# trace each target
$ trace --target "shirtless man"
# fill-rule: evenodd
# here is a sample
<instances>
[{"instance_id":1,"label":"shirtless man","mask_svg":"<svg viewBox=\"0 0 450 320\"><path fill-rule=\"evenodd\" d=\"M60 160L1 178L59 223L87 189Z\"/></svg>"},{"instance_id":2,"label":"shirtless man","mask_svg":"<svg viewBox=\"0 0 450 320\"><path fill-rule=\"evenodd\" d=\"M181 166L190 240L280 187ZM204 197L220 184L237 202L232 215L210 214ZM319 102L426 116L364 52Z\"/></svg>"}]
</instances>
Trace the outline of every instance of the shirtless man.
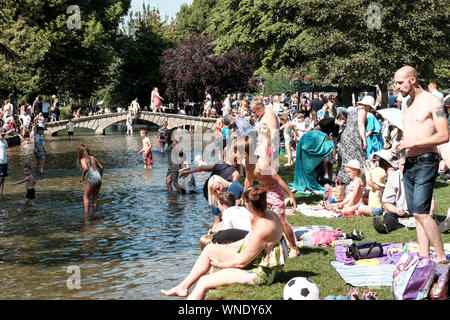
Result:
<instances>
[{"instance_id":1,"label":"shirtless man","mask_svg":"<svg viewBox=\"0 0 450 320\"><path fill-rule=\"evenodd\" d=\"M255 180L261 185L267 188L267 203L271 210L275 212L279 218L290 247L289 257L294 257L298 255L300 250L297 246L295 235L291 227L286 218L285 211L286 206L285 201L285 192L289 195L291 204L292 204L294 209L296 208L296 201L292 192L283 180L270 165L262 161L258 160L256 164L252 164L250 160L250 146L253 140L249 137L235 140L234 149L235 154L239 161L242 162L246 176L244 186L244 191L252 187Z\"/></svg>"},{"instance_id":2,"label":"shirtless man","mask_svg":"<svg viewBox=\"0 0 450 320\"><path fill-rule=\"evenodd\" d=\"M419 255L429 258L430 254L430 242L436 251L437 263L448 263L443 247L443 243L436 223L431 215L429 215L433 192L433 188L438 171L439 159L437 146L449 140L449 134L448 125L442 102L435 96L419 86L417 71L410 66L404 66L395 73L396 90L400 92L403 97L410 96L412 100L412 104L404 110L403 119L403 141L399 144L398 149L400 151L405 149L407 157L404 169L404 183L407 206L416 219L416 227L419 246Z\"/></svg>"}]
</instances>

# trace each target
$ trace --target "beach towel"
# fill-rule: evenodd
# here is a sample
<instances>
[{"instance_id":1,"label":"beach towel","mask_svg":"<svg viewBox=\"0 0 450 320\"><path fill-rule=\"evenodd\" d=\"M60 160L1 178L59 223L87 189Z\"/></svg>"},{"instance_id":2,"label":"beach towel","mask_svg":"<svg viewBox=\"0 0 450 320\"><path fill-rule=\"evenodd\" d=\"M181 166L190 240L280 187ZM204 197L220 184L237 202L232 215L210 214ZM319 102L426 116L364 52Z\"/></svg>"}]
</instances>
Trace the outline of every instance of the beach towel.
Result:
<instances>
[{"instance_id":1,"label":"beach towel","mask_svg":"<svg viewBox=\"0 0 450 320\"><path fill-rule=\"evenodd\" d=\"M396 265L400 259L403 254L404 248L404 244L400 243L395 244L387 243L382 244L383 250L383 256L375 258L373 259L379 260L381 264L391 264ZM356 260L352 258L348 258L346 255L346 250L347 252L348 245L338 245L334 247L335 254L337 262L343 263L346 265L355 265Z\"/></svg>"},{"instance_id":2,"label":"beach towel","mask_svg":"<svg viewBox=\"0 0 450 320\"><path fill-rule=\"evenodd\" d=\"M331 261L331 264L346 283L354 287L370 287L385 286L390 287L392 283L393 275L396 265L391 264L367 265L347 265L344 263L335 261Z\"/></svg>"},{"instance_id":3,"label":"beach towel","mask_svg":"<svg viewBox=\"0 0 450 320\"><path fill-rule=\"evenodd\" d=\"M319 184L314 173L315 168L334 150L334 144L332 140L325 140L327 134L318 130L313 130L304 134L297 145L296 158L294 177L292 188L298 192L313 191L323 191L324 187Z\"/></svg>"},{"instance_id":4,"label":"beach towel","mask_svg":"<svg viewBox=\"0 0 450 320\"><path fill-rule=\"evenodd\" d=\"M309 206L304 203L300 205L299 204L295 210L301 213L306 216L318 217L327 218L336 218L342 216L339 214L328 210L319 205L320 206Z\"/></svg>"}]
</instances>

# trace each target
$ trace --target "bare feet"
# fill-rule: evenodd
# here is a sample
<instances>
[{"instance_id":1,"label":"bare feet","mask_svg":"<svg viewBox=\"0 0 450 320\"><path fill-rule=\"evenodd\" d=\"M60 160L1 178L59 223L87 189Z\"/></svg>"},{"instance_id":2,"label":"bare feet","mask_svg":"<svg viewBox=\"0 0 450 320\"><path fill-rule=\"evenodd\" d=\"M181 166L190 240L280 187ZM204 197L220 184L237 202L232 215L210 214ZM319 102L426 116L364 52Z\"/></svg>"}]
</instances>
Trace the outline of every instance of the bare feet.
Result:
<instances>
[{"instance_id":1,"label":"bare feet","mask_svg":"<svg viewBox=\"0 0 450 320\"><path fill-rule=\"evenodd\" d=\"M300 253L300 249L297 247L293 248L290 248L289 254L289 258L293 258L299 255Z\"/></svg>"},{"instance_id":2,"label":"bare feet","mask_svg":"<svg viewBox=\"0 0 450 320\"><path fill-rule=\"evenodd\" d=\"M187 297L188 293L188 289L183 288L179 285L167 291L165 290L161 290L162 293L167 296L172 296Z\"/></svg>"}]
</instances>

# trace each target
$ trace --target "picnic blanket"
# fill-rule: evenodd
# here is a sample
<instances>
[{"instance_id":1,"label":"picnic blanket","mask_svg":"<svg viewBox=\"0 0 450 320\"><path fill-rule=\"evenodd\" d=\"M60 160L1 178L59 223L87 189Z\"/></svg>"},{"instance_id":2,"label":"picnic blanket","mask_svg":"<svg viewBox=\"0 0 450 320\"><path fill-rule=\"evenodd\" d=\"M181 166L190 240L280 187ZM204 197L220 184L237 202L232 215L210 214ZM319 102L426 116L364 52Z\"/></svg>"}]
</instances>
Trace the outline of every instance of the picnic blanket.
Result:
<instances>
[{"instance_id":1,"label":"picnic blanket","mask_svg":"<svg viewBox=\"0 0 450 320\"><path fill-rule=\"evenodd\" d=\"M344 281L354 287L367 287L386 286L390 287L392 283L393 275L396 265L390 264L383 264L371 266L359 265L347 265L344 263L335 261L331 261L331 264L335 269Z\"/></svg>"},{"instance_id":2,"label":"picnic blanket","mask_svg":"<svg viewBox=\"0 0 450 320\"><path fill-rule=\"evenodd\" d=\"M384 256L378 258L370 259L368 260L377 260L381 263L377 265L356 265L356 260L347 258L345 254L348 246L344 245L338 245L334 248L336 256L336 261L331 261L331 264L346 283L355 287L360 286L370 287L377 286L391 286L392 283L393 273L397 264L404 252L417 253L418 251L418 244L413 242L405 244L400 243L394 244L382 244ZM448 259L450 257L450 243L444 244L444 249ZM430 256L431 260L436 259L433 248L431 248Z\"/></svg>"},{"instance_id":3,"label":"picnic blanket","mask_svg":"<svg viewBox=\"0 0 450 320\"><path fill-rule=\"evenodd\" d=\"M292 187L298 192L305 192L306 190L313 191L323 191L324 187L318 183L314 171L317 166L334 150L334 144L332 140L325 140L327 134L318 130L313 130L304 134L303 134L297 146L296 153L296 161L294 175L294 179Z\"/></svg>"},{"instance_id":4,"label":"picnic blanket","mask_svg":"<svg viewBox=\"0 0 450 320\"><path fill-rule=\"evenodd\" d=\"M295 209L295 210L301 213L306 216L318 217L327 218L333 218L340 217L341 215L332 211L330 211L326 209L319 205L317 206L308 206L308 205L304 203L300 205Z\"/></svg>"}]
</instances>

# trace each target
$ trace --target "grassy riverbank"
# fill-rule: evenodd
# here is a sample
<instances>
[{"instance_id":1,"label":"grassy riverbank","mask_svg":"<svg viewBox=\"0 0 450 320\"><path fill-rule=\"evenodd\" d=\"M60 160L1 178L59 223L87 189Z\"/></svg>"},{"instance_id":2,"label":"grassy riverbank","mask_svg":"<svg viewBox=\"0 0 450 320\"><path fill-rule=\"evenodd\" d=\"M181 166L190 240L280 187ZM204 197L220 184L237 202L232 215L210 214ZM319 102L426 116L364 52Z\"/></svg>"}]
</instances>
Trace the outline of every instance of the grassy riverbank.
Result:
<instances>
[{"instance_id":1,"label":"grassy riverbank","mask_svg":"<svg viewBox=\"0 0 450 320\"><path fill-rule=\"evenodd\" d=\"M299 256L289 260L284 269L271 286L253 287L241 285L224 286L209 292L207 299L248 300L279 300L283 295L283 289L286 283L293 277L307 277L316 283L320 290L321 298L331 295L346 295L350 289L329 262L336 260L333 248L311 248L303 247ZM354 229L362 231L367 237L362 241L376 241L382 243L403 243L417 241L416 230L400 229L385 235L377 233L372 226L372 218L357 217L353 218L336 218L332 219L308 217L296 212L296 216L288 216L288 220L293 226L314 225L325 225L340 229L344 232L350 232ZM438 178L435 187L436 210L435 214L439 221L443 221L450 206L450 184ZM292 183L294 175L294 166L288 168L281 166L279 173L287 183ZM318 203L322 198L318 196L312 196L296 195L297 204L305 203L309 204ZM379 300L393 300L389 287L370 288L379 293ZM450 233L442 234L443 243L450 243ZM286 163L285 156L280 156L281 164ZM360 292L368 288L361 287Z\"/></svg>"}]
</instances>

